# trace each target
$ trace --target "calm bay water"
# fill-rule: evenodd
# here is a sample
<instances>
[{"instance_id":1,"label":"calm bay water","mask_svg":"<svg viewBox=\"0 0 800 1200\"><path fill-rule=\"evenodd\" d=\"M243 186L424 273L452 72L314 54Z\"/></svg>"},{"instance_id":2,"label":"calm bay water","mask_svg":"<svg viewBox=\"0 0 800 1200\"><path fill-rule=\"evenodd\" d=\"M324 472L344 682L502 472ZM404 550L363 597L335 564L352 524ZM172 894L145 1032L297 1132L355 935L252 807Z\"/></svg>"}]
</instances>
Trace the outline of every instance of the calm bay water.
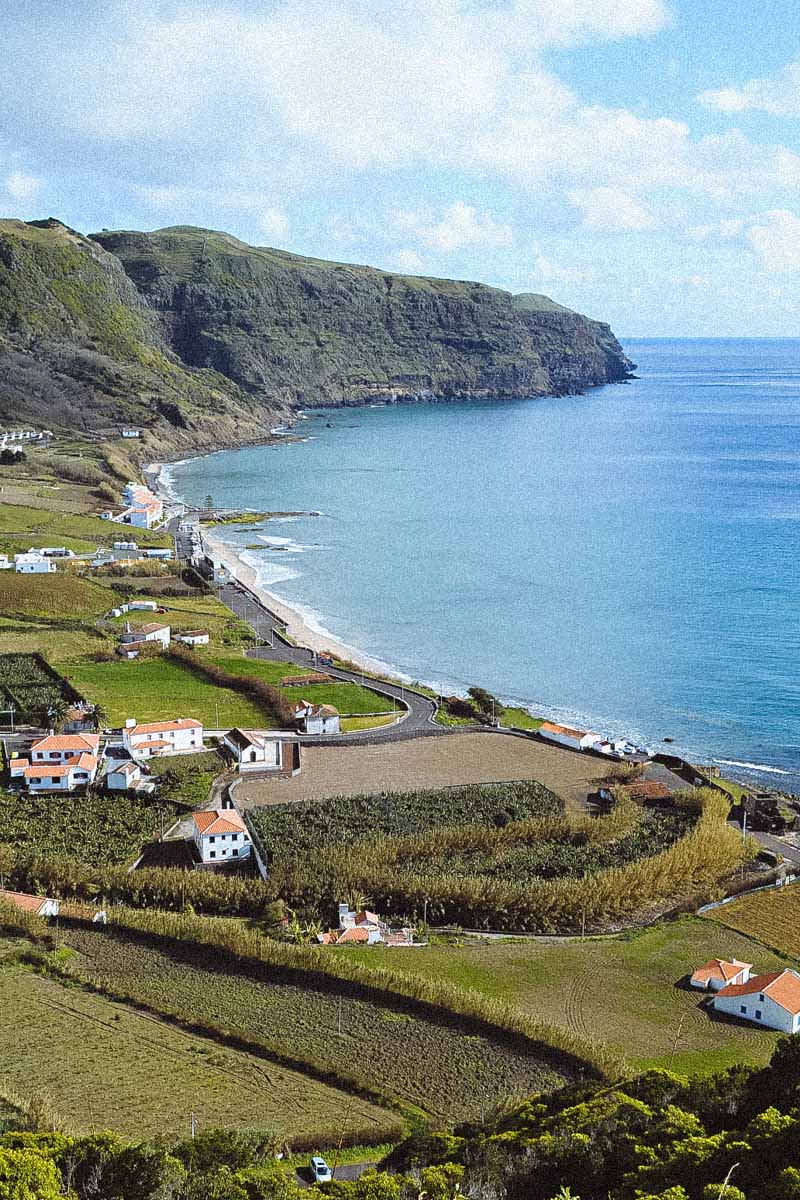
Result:
<instances>
[{"instance_id":1,"label":"calm bay water","mask_svg":"<svg viewBox=\"0 0 800 1200\"><path fill-rule=\"evenodd\" d=\"M639 365L639 380L567 398L507 402L395 406L316 413L299 427L307 441L221 453L171 467L174 491L197 504L210 493L218 506L321 511L322 516L269 522L261 534L245 529L224 534L239 546L261 543L246 554L266 586L335 635L415 678L459 689L477 683L557 717L607 732L637 734L655 746L665 735L696 759L728 762L730 774L800 791L800 340L629 340L624 348Z\"/></svg>"}]
</instances>

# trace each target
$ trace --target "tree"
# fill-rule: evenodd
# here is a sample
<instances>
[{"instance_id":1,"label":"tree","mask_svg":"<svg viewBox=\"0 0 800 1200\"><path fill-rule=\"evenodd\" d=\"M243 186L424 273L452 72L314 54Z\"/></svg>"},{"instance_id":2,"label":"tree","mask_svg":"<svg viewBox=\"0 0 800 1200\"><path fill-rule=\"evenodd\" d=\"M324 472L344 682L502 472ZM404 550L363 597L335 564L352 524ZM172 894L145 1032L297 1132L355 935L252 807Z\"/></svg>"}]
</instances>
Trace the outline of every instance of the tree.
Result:
<instances>
[{"instance_id":1,"label":"tree","mask_svg":"<svg viewBox=\"0 0 800 1200\"><path fill-rule=\"evenodd\" d=\"M88 711L88 715L94 724L96 728L101 729L108 725L110 718L108 710L101 704L95 703Z\"/></svg>"},{"instance_id":2,"label":"tree","mask_svg":"<svg viewBox=\"0 0 800 1200\"><path fill-rule=\"evenodd\" d=\"M61 1200L61 1178L53 1162L34 1150L0 1149L0 1200Z\"/></svg>"},{"instance_id":3,"label":"tree","mask_svg":"<svg viewBox=\"0 0 800 1200\"><path fill-rule=\"evenodd\" d=\"M67 718L70 709L70 705L63 697L59 697L51 702L47 710L47 716L52 726L55 730L59 730L63 725Z\"/></svg>"},{"instance_id":4,"label":"tree","mask_svg":"<svg viewBox=\"0 0 800 1200\"><path fill-rule=\"evenodd\" d=\"M486 720L493 720L497 712L501 712L503 707L500 701L485 689L481 687L472 687L468 689L468 694L474 702L480 717Z\"/></svg>"}]
</instances>

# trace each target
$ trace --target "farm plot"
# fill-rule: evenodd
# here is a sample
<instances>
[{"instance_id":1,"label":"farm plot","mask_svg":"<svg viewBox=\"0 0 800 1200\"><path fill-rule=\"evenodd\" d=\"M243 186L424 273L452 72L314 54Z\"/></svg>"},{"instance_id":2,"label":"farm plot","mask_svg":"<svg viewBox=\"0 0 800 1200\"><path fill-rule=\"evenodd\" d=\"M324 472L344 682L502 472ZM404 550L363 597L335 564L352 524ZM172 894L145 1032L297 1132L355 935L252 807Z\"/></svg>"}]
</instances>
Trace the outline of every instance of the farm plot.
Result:
<instances>
[{"instance_id":1,"label":"farm plot","mask_svg":"<svg viewBox=\"0 0 800 1200\"><path fill-rule=\"evenodd\" d=\"M27 1095L45 1094L74 1133L110 1128L126 1138L186 1137L189 1104L200 1127L258 1127L275 1129L286 1138L332 1140L344 1122L376 1142L394 1133L396 1118L382 1109L301 1074L175 1028L153 1017L14 965L0 968L0 1011L14 1014L14 1019L0 1022L0 1051L4 1084Z\"/></svg>"},{"instance_id":2,"label":"farm plot","mask_svg":"<svg viewBox=\"0 0 800 1200\"><path fill-rule=\"evenodd\" d=\"M0 612L7 616L19 616L27 618L48 618L57 620L88 621L101 616L117 603L119 597L110 588L66 571L59 571L54 574L27 575L5 570L0 573Z\"/></svg>"},{"instance_id":3,"label":"farm plot","mask_svg":"<svg viewBox=\"0 0 800 1200\"><path fill-rule=\"evenodd\" d=\"M0 706L8 708L14 706L16 721L36 722L43 721L49 709L63 700L70 702L80 699L80 695L37 654L0 654Z\"/></svg>"},{"instance_id":4,"label":"farm plot","mask_svg":"<svg viewBox=\"0 0 800 1200\"><path fill-rule=\"evenodd\" d=\"M337 708L340 713L349 716L392 712L392 705L390 700L362 685L351 682L331 680L331 682L306 685L287 685L283 690L284 697L292 703L303 699L315 704L330 704ZM282 679L307 674L302 668L290 663L231 657L214 657L215 662L229 672L261 679L275 686L279 686Z\"/></svg>"},{"instance_id":5,"label":"farm plot","mask_svg":"<svg viewBox=\"0 0 800 1200\"><path fill-rule=\"evenodd\" d=\"M800 885L792 884L781 888L757 893L744 897L705 914L709 920L753 937L785 954L800 958Z\"/></svg>"},{"instance_id":6,"label":"farm plot","mask_svg":"<svg viewBox=\"0 0 800 1200\"><path fill-rule=\"evenodd\" d=\"M102 931L68 930L65 940L80 953L80 972L151 1005L159 1011L209 1023L258 1042L269 1050L341 1077L349 1076L420 1107L441 1120L475 1117L502 1097L558 1087L568 1078L554 1056L540 1057L515 1046L513 1038L465 1033L462 1019L425 1017L401 1000L380 1003L366 999L347 985L330 977L314 986L300 985L288 974L273 967L227 972L214 951L185 942L164 951L111 930Z\"/></svg>"},{"instance_id":7,"label":"farm plot","mask_svg":"<svg viewBox=\"0 0 800 1200\"><path fill-rule=\"evenodd\" d=\"M595 1040L627 1058L633 1068L662 1067L682 1072L709 1074L741 1062L759 1066L767 1063L779 1034L740 1022L718 1019L706 1010L703 994L687 987L684 979L697 965L718 956L752 962L759 971L780 969L787 964L765 946L710 921L691 917L654 926L635 935L597 939L464 941L457 945L432 945L414 952L391 955L391 970L431 980L443 980L507 1002L572 1033ZM383 966L388 953L380 950L342 947L331 952L366 964Z\"/></svg>"},{"instance_id":8,"label":"farm plot","mask_svg":"<svg viewBox=\"0 0 800 1200\"><path fill-rule=\"evenodd\" d=\"M122 865L135 859L143 844L157 836L161 827L168 828L176 816L188 810L185 805L138 794L116 793L112 796L95 792L67 796L15 794L0 791L0 841L13 844L16 852L69 857L93 866Z\"/></svg>"}]
</instances>

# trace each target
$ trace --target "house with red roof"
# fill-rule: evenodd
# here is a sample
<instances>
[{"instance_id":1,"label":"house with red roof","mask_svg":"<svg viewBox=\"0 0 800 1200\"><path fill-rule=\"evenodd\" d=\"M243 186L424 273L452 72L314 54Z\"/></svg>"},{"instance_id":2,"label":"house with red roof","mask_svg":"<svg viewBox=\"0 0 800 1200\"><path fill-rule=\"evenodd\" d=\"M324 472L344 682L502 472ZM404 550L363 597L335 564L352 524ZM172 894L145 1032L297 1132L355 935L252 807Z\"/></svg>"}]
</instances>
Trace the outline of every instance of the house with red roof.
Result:
<instances>
[{"instance_id":1,"label":"house with red roof","mask_svg":"<svg viewBox=\"0 0 800 1200\"><path fill-rule=\"evenodd\" d=\"M234 860L248 858L251 852L252 843L244 821L235 808L197 811L193 815L194 839L201 861L204 865L216 865Z\"/></svg>"},{"instance_id":2,"label":"house with red roof","mask_svg":"<svg viewBox=\"0 0 800 1200\"><path fill-rule=\"evenodd\" d=\"M98 767L100 734L82 732L69 734L50 734L33 742L27 755L9 758L8 766L10 779L21 783L31 792L72 792L93 782L96 776Z\"/></svg>"},{"instance_id":3,"label":"house with red roof","mask_svg":"<svg viewBox=\"0 0 800 1200\"><path fill-rule=\"evenodd\" d=\"M690 983L692 987L700 989L717 991L729 985L738 985L749 981L753 965L734 960L713 959L697 968L690 977Z\"/></svg>"},{"instance_id":4,"label":"house with red roof","mask_svg":"<svg viewBox=\"0 0 800 1200\"><path fill-rule=\"evenodd\" d=\"M400 930L392 931L379 915L369 910L352 911L347 903L340 903L338 907L339 913L339 928L318 935L318 939L322 945L370 944L379 944L396 946L413 944L413 931L407 928Z\"/></svg>"},{"instance_id":5,"label":"house with red roof","mask_svg":"<svg viewBox=\"0 0 800 1200\"><path fill-rule=\"evenodd\" d=\"M338 734L340 730L340 713L334 706L323 704L314 704L306 700L302 700L292 706L292 713L302 732L315 735L330 734Z\"/></svg>"},{"instance_id":6,"label":"house with red roof","mask_svg":"<svg viewBox=\"0 0 800 1200\"><path fill-rule=\"evenodd\" d=\"M790 968L754 976L740 984L728 984L714 995L713 1006L715 1010L766 1027L790 1034L800 1031L800 973Z\"/></svg>"},{"instance_id":7,"label":"house with red roof","mask_svg":"<svg viewBox=\"0 0 800 1200\"><path fill-rule=\"evenodd\" d=\"M123 745L135 759L147 759L151 757L172 754L199 752L203 750L203 726L201 722L191 718L180 718L167 721L144 723L138 723L134 718L128 718L122 732Z\"/></svg>"},{"instance_id":8,"label":"house with red roof","mask_svg":"<svg viewBox=\"0 0 800 1200\"><path fill-rule=\"evenodd\" d=\"M581 751L590 749L602 741L601 736L596 733L562 725L552 722L544 721L537 732L540 737L546 740L572 749Z\"/></svg>"},{"instance_id":9,"label":"house with red roof","mask_svg":"<svg viewBox=\"0 0 800 1200\"><path fill-rule=\"evenodd\" d=\"M0 889L0 903L6 904L21 911L44 917L58 916L60 904L59 900L41 896Z\"/></svg>"}]
</instances>

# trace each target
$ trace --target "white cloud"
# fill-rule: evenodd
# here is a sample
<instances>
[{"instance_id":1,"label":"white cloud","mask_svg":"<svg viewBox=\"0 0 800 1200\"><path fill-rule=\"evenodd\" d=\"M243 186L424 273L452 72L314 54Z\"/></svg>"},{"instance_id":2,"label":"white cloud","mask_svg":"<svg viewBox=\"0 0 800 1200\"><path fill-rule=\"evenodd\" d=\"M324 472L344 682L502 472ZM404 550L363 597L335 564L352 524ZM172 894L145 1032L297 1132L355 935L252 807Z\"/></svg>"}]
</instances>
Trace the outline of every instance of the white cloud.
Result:
<instances>
[{"instance_id":1,"label":"white cloud","mask_svg":"<svg viewBox=\"0 0 800 1200\"><path fill-rule=\"evenodd\" d=\"M594 277L594 272L590 269L561 266L545 255L537 253L534 259L534 269L535 277L545 283L567 284L586 283L591 281Z\"/></svg>"},{"instance_id":2,"label":"white cloud","mask_svg":"<svg viewBox=\"0 0 800 1200\"><path fill-rule=\"evenodd\" d=\"M800 271L800 218L789 210L775 209L768 212L747 230L746 236L767 271L782 274Z\"/></svg>"},{"instance_id":3,"label":"white cloud","mask_svg":"<svg viewBox=\"0 0 800 1200\"><path fill-rule=\"evenodd\" d=\"M285 213L278 208L270 207L261 214L259 224L264 235L273 242L286 242L289 237L289 222Z\"/></svg>"},{"instance_id":4,"label":"white cloud","mask_svg":"<svg viewBox=\"0 0 800 1200\"><path fill-rule=\"evenodd\" d=\"M751 79L740 88L730 87L702 92L698 97L699 103L725 113L739 113L751 111L761 111L777 116L794 118L800 116L800 62L794 62L785 67L773 77Z\"/></svg>"},{"instance_id":5,"label":"white cloud","mask_svg":"<svg viewBox=\"0 0 800 1200\"><path fill-rule=\"evenodd\" d=\"M33 201L38 195L43 185L43 180L19 170L15 170L9 174L5 181L5 190L13 199L21 203Z\"/></svg>"},{"instance_id":6,"label":"white cloud","mask_svg":"<svg viewBox=\"0 0 800 1200\"><path fill-rule=\"evenodd\" d=\"M638 231L652 228L656 222L652 215L642 203L620 188L614 187L599 187L590 189L570 191L569 196L570 201L582 210L584 227L599 231Z\"/></svg>"},{"instance_id":7,"label":"white cloud","mask_svg":"<svg viewBox=\"0 0 800 1200\"><path fill-rule=\"evenodd\" d=\"M416 274L422 271L424 264L422 259L418 253L412 249L405 248L399 251L395 257L397 270L402 273L409 274Z\"/></svg>"},{"instance_id":8,"label":"white cloud","mask_svg":"<svg viewBox=\"0 0 800 1200\"><path fill-rule=\"evenodd\" d=\"M443 253L448 253L469 246L481 245L496 248L510 246L513 241L513 231L510 225L496 222L489 211L479 211L474 207L459 200L444 210L441 219L437 220L427 212L397 210L393 216L393 222L400 231L413 235L427 247Z\"/></svg>"}]
</instances>

